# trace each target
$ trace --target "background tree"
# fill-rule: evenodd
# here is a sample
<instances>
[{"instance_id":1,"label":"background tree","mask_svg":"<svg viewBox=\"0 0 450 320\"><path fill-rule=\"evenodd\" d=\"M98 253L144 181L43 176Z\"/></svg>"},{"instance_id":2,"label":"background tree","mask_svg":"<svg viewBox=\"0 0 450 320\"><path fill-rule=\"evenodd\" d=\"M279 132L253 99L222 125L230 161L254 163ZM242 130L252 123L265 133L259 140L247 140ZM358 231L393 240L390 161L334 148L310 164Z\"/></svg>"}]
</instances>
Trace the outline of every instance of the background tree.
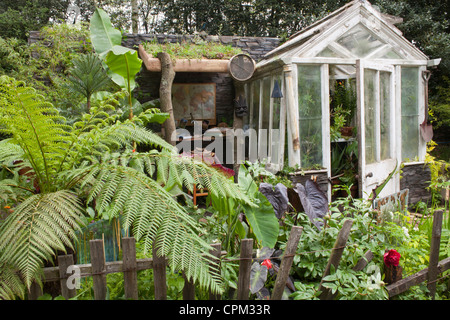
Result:
<instances>
[{"instance_id":1,"label":"background tree","mask_svg":"<svg viewBox=\"0 0 450 320\"><path fill-rule=\"evenodd\" d=\"M0 3L0 37L13 37L25 40L27 40L29 31L38 30L42 27L51 23L57 22L59 20L65 20L67 8L70 3L70 0L2 0Z\"/></svg>"}]
</instances>

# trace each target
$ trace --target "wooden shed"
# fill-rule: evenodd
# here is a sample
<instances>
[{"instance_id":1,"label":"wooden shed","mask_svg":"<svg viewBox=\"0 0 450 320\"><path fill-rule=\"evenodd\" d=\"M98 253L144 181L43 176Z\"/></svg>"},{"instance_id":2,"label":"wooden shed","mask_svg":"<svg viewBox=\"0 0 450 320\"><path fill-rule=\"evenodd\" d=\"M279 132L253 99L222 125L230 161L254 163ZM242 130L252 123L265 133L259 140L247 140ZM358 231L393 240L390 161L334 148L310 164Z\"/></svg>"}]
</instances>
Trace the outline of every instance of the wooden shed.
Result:
<instances>
[{"instance_id":1,"label":"wooden shed","mask_svg":"<svg viewBox=\"0 0 450 320\"><path fill-rule=\"evenodd\" d=\"M285 165L298 168L298 172L292 176L294 180L310 175L316 176L331 200L331 181L334 176L342 177L349 172L339 172L339 166L351 169L351 162L355 161L353 169L358 196L365 198L395 170L380 196L390 195L412 186L401 184L400 173L401 165L423 171L428 137L420 132L426 113L427 68L435 65L437 60L431 60L403 36L401 31L394 26L402 19L382 14L366 0L355 0L292 36L284 43L268 53L257 63L254 76L244 85L250 111L244 126L256 133L250 136L249 158L263 160L272 171L280 171ZM336 129L345 126L353 127L349 135Z\"/></svg>"}]
</instances>

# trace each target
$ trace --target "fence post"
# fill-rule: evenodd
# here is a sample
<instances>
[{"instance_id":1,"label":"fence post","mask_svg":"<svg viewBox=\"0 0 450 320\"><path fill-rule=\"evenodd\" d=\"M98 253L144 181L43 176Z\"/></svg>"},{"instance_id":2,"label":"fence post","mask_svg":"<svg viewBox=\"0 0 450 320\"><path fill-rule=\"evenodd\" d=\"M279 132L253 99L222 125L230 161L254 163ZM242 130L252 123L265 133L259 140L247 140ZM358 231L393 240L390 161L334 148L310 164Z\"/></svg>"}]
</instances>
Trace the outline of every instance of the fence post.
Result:
<instances>
[{"instance_id":1,"label":"fence post","mask_svg":"<svg viewBox=\"0 0 450 320\"><path fill-rule=\"evenodd\" d=\"M328 300L332 299L333 295L332 295L330 290L322 285L324 276L325 277L330 274L331 266L332 264L337 270L350 232L353 221L350 218L344 221L343 226L340 231L337 238L332 251L321 281L319 287L319 291L321 291L319 298L322 300Z\"/></svg>"},{"instance_id":2,"label":"fence post","mask_svg":"<svg viewBox=\"0 0 450 320\"><path fill-rule=\"evenodd\" d=\"M289 274L290 269L292 265L293 260L303 228L299 226L293 226L291 230L282 261L280 267L275 283L271 299L274 300L280 300L283 294Z\"/></svg>"},{"instance_id":3,"label":"fence post","mask_svg":"<svg viewBox=\"0 0 450 320\"><path fill-rule=\"evenodd\" d=\"M154 285L155 295L155 300L167 300L167 292L166 269L166 261L165 256L158 257L155 246L156 243L154 241L152 250L153 266Z\"/></svg>"},{"instance_id":4,"label":"fence post","mask_svg":"<svg viewBox=\"0 0 450 320\"><path fill-rule=\"evenodd\" d=\"M212 274L215 274L220 275L220 262L221 248L221 244L219 243L217 244L213 244L211 245L212 249L210 252L215 258L216 259L212 259L210 266L210 270ZM220 299L220 295L214 293L210 291L209 296L209 300L218 300Z\"/></svg>"},{"instance_id":5,"label":"fence post","mask_svg":"<svg viewBox=\"0 0 450 320\"><path fill-rule=\"evenodd\" d=\"M138 298L137 273L136 268L137 264L136 259L136 246L134 237L126 237L122 239L123 264L124 286L125 298L130 299L137 300Z\"/></svg>"},{"instance_id":6,"label":"fence post","mask_svg":"<svg viewBox=\"0 0 450 320\"><path fill-rule=\"evenodd\" d=\"M184 272L182 274L185 281L185 283L183 289L183 300L195 300L195 287L193 283L187 278Z\"/></svg>"},{"instance_id":7,"label":"fence post","mask_svg":"<svg viewBox=\"0 0 450 320\"><path fill-rule=\"evenodd\" d=\"M429 294L433 300L435 299L436 287L436 282L439 271L438 269L439 257L440 246L442 226L443 214L443 210L438 210L434 212L433 219L433 225L431 242L429 263L427 281L427 285L429 292Z\"/></svg>"},{"instance_id":8,"label":"fence post","mask_svg":"<svg viewBox=\"0 0 450 320\"><path fill-rule=\"evenodd\" d=\"M74 264L73 254L68 254L70 255L66 255L58 256L58 260L59 272L60 280L61 292L62 296L66 299L68 299L72 298L76 296L76 288L69 289L67 282L68 277L67 272L68 267Z\"/></svg>"},{"instance_id":9,"label":"fence post","mask_svg":"<svg viewBox=\"0 0 450 320\"><path fill-rule=\"evenodd\" d=\"M106 298L107 289L105 269L105 257L104 253L103 240L90 240L90 247L91 261L93 278L94 300L105 300Z\"/></svg>"},{"instance_id":10,"label":"fence post","mask_svg":"<svg viewBox=\"0 0 450 320\"><path fill-rule=\"evenodd\" d=\"M31 284L30 288L28 290L28 297L27 295L28 300L37 300L38 298L39 297L43 295L43 291L40 285L35 281L34 280Z\"/></svg>"},{"instance_id":11,"label":"fence post","mask_svg":"<svg viewBox=\"0 0 450 320\"><path fill-rule=\"evenodd\" d=\"M251 269L252 259L253 239L242 239L241 243L241 247L239 268L239 272L237 294L237 300L249 300L250 282L250 275Z\"/></svg>"},{"instance_id":12,"label":"fence post","mask_svg":"<svg viewBox=\"0 0 450 320\"><path fill-rule=\"evenodd\" d=\"M357 271L362 271L373 258L373 253L370 251L372 250L367 250L365 253L364 257L360 259L357 263L352 269L352 270Z\"/></svg>"}]
</instances>

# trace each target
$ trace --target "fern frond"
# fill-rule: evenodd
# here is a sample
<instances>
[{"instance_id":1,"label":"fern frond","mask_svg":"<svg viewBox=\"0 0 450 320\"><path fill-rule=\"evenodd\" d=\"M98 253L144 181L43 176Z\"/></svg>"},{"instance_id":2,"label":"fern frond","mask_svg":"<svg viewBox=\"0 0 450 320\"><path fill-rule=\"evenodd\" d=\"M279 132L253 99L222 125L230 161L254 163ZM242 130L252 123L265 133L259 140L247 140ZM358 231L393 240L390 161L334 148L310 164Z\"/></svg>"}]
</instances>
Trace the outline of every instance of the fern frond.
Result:
<instances>
[{"instance_id":1,"label":"fern frond","mask_svg":"<svg viewBox=\"0 0 450 320\"><path fill-rule=\"evenodd\" d=\"M0 261L0 299L5 300L12 300L17 297L24 298L25 287L19 276L16 272L15 268L8 263L4 261Z\"/></svg>"},{"instance_id":2,"label":"fern frond","mask_svg":"<svg viewBox=\"0 0 450 320\"><path fill-rule=\"evenodd\" d=\"M67 131L70 128L63 124L65 119L59 115L56 109L32 88L25 86L23 82L17 81L6 76L0 76L0 131L12 136L11 141L19 145L22 149L24 153L24 157L28 160L38 179L41 189L45 190L55 173L55 164L59 162L67 146L65 141L68 136Z\"/></svg>"},{"instance_id":3,"label":"fern frond","mask_svg":"<svg viewBox=\"0 0 450 320\"><path fill-rule=\"evenodd\" d=\"M56 250L65 251L65 247L72 247L72 242L76 239L75 232L82 223L80 218L83 212L78 197L73 193L65 190L51 193L32 195L16 207L13 214L8 216L0 227L0 261L7 261L18 269L27 287L29 287L42 267L45 260L51 260Z\"/></svg>"},{"instance_id":4,"label":"fern frond","mask_svg":"<svg viewBox=\"0 0 450 320\"><path fill-rule=\"evenodd\" d=\"M238 201L254 206L253 202L249 198L246 193L241 190L238 185L219 169L215 168L208 164L193 157L183 156L174 156L163 151L138 155L142 158L155 164L157 168L158 177L158 181L165 185L165 189L169 190L175 186L184 187L191 191L193 190L193 185L206 188L210 193L219 198L233 198Z\"/></svg>"},{"instance_id":5,"label":"fern frond","mask_svg":"<svg viewBox=\"0 0 450 320\"><path fill-rule=\"evenodd\" d=\"M88 187L90 200L95 197L96 210L101 211L108 207L117 215L121 214L123 219L125 228L131 228L136 239L142 240L145 250L149 250L156 245L157 254L168 257L169 263L173 270L182 270L194 281L198 281L201 286L207 287L216 292L220 292L222 288L221 279L217 276L210 274L208 263L209 251L211 247L198 235L200 231L196 222L176 200L154 180L145 174L134 169L117 164L100 163L76 172L72 178L76 180L76 176L89 177L89 183L80 178L80 183Z\"/></svg>"}]
</instances>

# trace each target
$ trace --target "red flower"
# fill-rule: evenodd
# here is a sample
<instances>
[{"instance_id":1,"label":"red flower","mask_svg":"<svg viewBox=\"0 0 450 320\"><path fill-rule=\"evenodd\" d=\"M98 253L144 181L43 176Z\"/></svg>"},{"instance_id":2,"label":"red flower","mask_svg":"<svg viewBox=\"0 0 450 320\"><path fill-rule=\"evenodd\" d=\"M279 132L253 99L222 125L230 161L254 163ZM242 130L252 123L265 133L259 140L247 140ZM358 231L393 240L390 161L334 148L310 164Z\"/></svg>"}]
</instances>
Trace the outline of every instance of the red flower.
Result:
<instances>
[{"instance_id":1,"label":"red flower","mask_svg":"<svg viewBox=\"0 0 450 320\"><path fill-rule=\"evenodd\" d=\"M266 259L260 264L265 266L269 269L273 268L273 266L270 260L271 259Z\"/></svg>"},{"instance_id":2,"label":"red flower","mask_svg":"<svg viewBox=\"0 0 450 320\"><path fill-rule=\"evenodd\" d=\"M214 167L218 169L228 178L233 177L235 173L234 170L227 168L220 164L212 164L212 167Z\"/></svg>"},{"instance_id":3,"label":"red flower","mask_svg":"<svg viewBox=\"0 0 450 320\"><path fill-rule=\"evenodd\" d=\"M399 265L399 261L401 256L396 250L392 249L387 252L384 255L383 259L386 266L397 266Z\"/></svg>"}]
</instances>

